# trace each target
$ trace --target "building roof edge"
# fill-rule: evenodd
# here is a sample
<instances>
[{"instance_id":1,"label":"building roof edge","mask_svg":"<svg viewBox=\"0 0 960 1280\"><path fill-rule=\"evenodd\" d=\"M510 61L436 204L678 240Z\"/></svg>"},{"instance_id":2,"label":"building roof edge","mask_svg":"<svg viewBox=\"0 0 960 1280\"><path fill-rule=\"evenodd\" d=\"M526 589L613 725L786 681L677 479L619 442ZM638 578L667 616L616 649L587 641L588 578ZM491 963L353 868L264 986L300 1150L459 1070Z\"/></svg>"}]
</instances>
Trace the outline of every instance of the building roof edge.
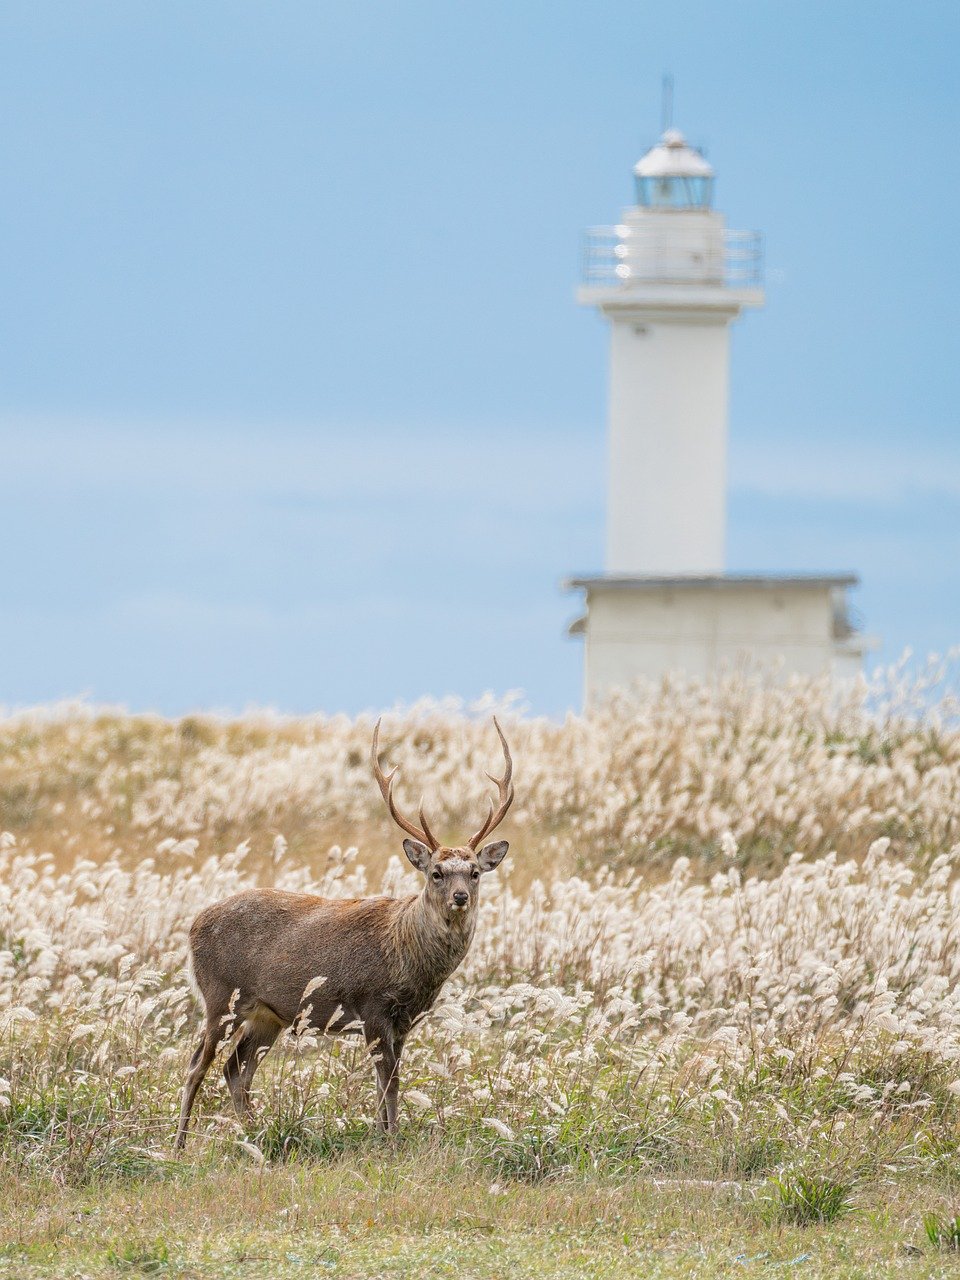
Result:
<instances>
[{"instance_id":1,"label":"building roof edge","mask_svg":"<svg viewBox=\"0 0 960 1280\"><path fill-rule=\"evenodd\" d=\"M860 577L852 572L833 573L798 573L776 574L760 573L701 575L629 575L603 574L570 576L562 581L562 589L569 591L575 590L638 591L664 589L700 589L721 590L746 587L761 590L794 589L806 587L854 587L860 584Z\"/></svg>"}]
</instances>

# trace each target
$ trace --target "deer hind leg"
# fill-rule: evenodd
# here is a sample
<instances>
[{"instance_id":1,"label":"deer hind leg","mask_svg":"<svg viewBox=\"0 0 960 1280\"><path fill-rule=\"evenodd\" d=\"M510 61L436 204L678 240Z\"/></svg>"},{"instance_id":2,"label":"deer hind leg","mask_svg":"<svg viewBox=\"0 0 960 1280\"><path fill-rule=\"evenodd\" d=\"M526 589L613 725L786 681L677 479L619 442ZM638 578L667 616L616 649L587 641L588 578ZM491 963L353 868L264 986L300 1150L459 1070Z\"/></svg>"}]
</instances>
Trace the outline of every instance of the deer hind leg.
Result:
<instances>
[{"instance_id":1,"label":"deer hind leg","mask_svg":"<svg viewBox=\"0 0 960 1280\"><path fill-rule=\"evenodd\" d=\"M272 1018L257 1017L253 1014L246 1022L240 1039L224 1067L224 1074L237 1115L242 1121L247 1118L250 1108L250 1086L255 1072L262 1058L274 1043L282 1029L282 1024Z\"/></svg>"},{"instance_id":2,"label":"deer hind leg","mask_svg":"<svg viewBox=\"0 0 960 1280\"><path fill-rule=\"evenodd\" d=\"M219 1023L208 1021L206 1027L189 1063L183 1091L179 1123L174 1150L180 1151L184 1148L191 1111L196 1094L215 1055L219 1038Z\"/></svg>"}]
</instances>

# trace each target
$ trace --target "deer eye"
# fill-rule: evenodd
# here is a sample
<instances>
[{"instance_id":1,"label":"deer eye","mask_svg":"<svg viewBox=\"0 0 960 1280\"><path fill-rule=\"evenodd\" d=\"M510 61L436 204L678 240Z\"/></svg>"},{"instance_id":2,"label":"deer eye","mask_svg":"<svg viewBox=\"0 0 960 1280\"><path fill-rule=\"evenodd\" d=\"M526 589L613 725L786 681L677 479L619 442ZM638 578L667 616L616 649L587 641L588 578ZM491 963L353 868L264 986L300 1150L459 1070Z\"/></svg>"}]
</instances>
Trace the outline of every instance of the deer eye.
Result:
<instances>
[{"instance_id":1,"label":"deer eye","mask_svg":"<svg viewBox=\"0 0 960 1280\"><path fill-rule=\"evenodd\" d=\"M472 871L471 876L473 880L478 880L480 877L480 873L479 869L474 868Z\"/></svg>"},{"instance_id":2,"label":"deer eye","mask_svg":"<svg viewBox=\"0 0 960 1280\"><path fill-rule=\"evenodd\" d=\"M434 870L432 874L433 880L438 882L442 880L443 877L441 872L438 870Z\"/></svg>"}]
</instances>

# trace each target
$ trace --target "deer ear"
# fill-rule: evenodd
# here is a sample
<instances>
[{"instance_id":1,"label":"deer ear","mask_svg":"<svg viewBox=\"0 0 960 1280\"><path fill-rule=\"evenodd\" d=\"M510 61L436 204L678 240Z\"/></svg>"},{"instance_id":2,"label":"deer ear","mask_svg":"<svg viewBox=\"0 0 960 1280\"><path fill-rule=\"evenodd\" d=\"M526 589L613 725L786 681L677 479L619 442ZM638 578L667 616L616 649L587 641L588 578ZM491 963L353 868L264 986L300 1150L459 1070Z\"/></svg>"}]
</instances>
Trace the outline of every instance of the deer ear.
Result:
<instances>
[{"instance_id":1,"label":"deer ear","mask_svg":"<svg viewBox=\"0 0 960 1280\"><path fill-rule=\"evenodd\" d=\"M508 851L509 845L507 841L498 841L483 846L478 855L478 861L481 872L486 872L495 869L503 859Z\"/></svg>"},{"instance_id":2,"label":"deer ear","mask_svg":"<svg viewBox=\"0 0 960 1280\"><path fill-rule=\"evenodd\" d=\"M414 867L425 874L429 870L431 858L431 852L426 845L416 840L407 838L403 842L403 848L408 859Z\"/></svg>"}]
</instances>

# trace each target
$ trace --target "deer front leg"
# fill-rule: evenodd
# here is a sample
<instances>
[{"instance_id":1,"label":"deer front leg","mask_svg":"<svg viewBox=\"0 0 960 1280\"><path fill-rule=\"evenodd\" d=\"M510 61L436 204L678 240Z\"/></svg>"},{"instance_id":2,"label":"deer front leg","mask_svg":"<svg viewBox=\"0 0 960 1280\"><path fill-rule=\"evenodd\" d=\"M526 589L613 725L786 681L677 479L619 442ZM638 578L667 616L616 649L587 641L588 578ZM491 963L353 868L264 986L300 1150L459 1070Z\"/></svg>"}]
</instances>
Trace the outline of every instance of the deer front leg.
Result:
<instances>
[{"instance_id":1,"label":"deer front leg","mask_svg":"<svg viewBox=\"0 0 960 1280\"><path fill-rule=\"evenodd\" d=\"M394 1033L393 1028L388 1025L373 1027L368 1024L365 1030L367 1043L375 1057L378 1100L378 1125L382 1132L395 1133L397 1126L397 1108L400 1054L403 1042Z\"/></svg>"},{"instance_id":2,"label":"deer front leg","mask_svg":"<svg viewBox=\"0 0 960 1280\"><path fill-rule=\"evenodd\" d=\"M395 1036L393 1042L393 1049L392 1066L384 1090L384 1100L386 1112L386 1132L391 1133L396 1133L398 1125L398 1101L400 1060L403 1048L403 1041L401 1037Z\"/></svg>"}]
</instances>

